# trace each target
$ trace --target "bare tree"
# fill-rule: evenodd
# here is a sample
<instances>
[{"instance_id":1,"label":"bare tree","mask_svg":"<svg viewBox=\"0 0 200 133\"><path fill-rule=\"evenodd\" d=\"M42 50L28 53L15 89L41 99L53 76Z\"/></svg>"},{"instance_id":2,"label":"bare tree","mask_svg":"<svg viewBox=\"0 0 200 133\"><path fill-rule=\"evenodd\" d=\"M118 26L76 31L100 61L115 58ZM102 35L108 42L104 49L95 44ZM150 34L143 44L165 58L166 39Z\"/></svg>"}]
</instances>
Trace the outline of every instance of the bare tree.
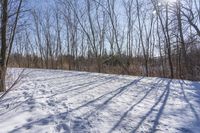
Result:
<instances>
[{"instance_id":1,"label":"bare tree","mask_svg":"<svg viewBox=\"0 0 200 133\"><path fill-rule=\"evenodd\" d=\"M8 5L13 3L11 2L18 2L16 1L2 0L0 4L1 4L1 12L2 16L1 21L1 56L0 73L0 91L4 91L6 90L5 79L7 67L8 62L12 47L14 39L16 32L17 25L19 17L21 7L22 3L22 0L20 0L18 4L17 9L16 8L11 16L9 13L10 9L9 8L10 6ZM14 16L14 22L12 26L12 30L11 28L10 33L8 36L8 25L9 19L13 18Z\"/></svg>"}]
</instances>

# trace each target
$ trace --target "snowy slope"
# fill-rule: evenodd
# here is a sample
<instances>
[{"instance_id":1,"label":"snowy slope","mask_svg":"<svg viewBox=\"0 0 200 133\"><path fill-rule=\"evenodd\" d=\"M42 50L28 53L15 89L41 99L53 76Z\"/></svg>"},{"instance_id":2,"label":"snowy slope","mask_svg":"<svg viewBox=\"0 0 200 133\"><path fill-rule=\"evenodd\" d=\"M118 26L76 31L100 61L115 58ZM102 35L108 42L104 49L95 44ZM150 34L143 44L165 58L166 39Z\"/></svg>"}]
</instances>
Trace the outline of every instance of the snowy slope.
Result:
<instances>
[{"instance_id":1,"label":"snowy slope","mask_svg":"<svg viewBox=\"0 0 200 133\"><path fill-rule=\"evenodd\" d=\"M83 72L68 71L50 70L26 69L23 74L23 77L20 81L0 102L0 133L27 133L37 133L49 132L47 133L61 132L86 133L84 132L107 133L145 132L174 133L184 132L200 133L200 82L194 82L179 80L174 80L158 78L151 78L102 74ZM9 73L13 73L13 78L17 76L22 69L9 69Z\"/></svg>"}]
</instances>

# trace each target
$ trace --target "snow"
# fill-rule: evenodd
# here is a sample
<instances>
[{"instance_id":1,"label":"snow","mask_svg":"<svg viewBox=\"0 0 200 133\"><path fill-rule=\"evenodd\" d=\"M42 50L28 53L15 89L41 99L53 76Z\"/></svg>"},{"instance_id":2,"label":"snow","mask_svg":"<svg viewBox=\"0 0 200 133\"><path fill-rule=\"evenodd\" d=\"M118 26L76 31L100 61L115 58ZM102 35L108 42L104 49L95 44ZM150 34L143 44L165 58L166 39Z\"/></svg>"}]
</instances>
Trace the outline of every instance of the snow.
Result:
<instances>
[{"instance_id":1,"label":"snow","mask_svg":"<svg viewBox=\"0 0 200 133\"><path fill-rule=\"evenodd\" d=\"M20 81L14 87L4 98L0 100L0 133L16 133L20 132L25 133L34 133L38 132L43 133L47 132L49 133L62 132L83 133L87 132L104 133L149 132L168 133L189 133L200 133L200 82L194 82L183 80L174 80L161 78L125 76L119 75L100 74L96 73L69 71L37 69L26 69L23 73ZM7 72L12 75L8 78L11 80L16 79L22 70L23 69L12 68Z\"/></svg>"}]
</instances>

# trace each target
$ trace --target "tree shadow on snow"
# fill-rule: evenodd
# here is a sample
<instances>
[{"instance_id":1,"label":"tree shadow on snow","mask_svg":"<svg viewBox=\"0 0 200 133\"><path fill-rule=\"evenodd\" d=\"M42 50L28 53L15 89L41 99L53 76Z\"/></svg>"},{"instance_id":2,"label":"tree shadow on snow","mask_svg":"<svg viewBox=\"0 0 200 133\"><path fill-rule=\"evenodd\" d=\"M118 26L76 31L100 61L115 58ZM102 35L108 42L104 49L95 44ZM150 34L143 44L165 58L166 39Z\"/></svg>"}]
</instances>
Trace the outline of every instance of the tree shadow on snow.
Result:
<instances>
[{"instance_id":1,"label":"tree shadow on snow","mask_svg":"<svg viewBox=\"0 0 200 133\"><path fill-rule=\"evenodd\" d=\"M130 112L138 105L144 100L146 100L144 99L148 97L147 96L154 90L159 88L157 88L159 85L160 84L165 80L163 80L159 78L159 80L151 86L151 88L145 92L145 95L134 104L130 107L129 106L128 110L125 110L127 111L123 113L123 114L117 123L113 126L109 132L110 133L114 131L115 129L119 127L122 122L127 116L129 113Z\"/></svg>"},{"instance_id":2,"label":"tree shadow on snow","mask_svg":"<svg viewBox=\"0 0 200 133\"><path fill-rule=\"evenodd\" d=\"M125 91L127 91L128 87L129 87L136 84L145 77L141 77L141 78L135 80L126 85L116 89L115 90L108 93L102 95L82 105L78 107L71 110L70 111L72 112L88 106L91 105L99 100L101 100L105 98L106 98L104 102L96 106L94 111L90 112L89 113L86 117L88 117L94 113L101 108L105 107L108 103L110 101L115 97L121 94Z\"/></svg>"},{"instance_id":3,"label":"tree shadow on snow","mask_svg":"<svg viewBox=\"0 0 200 133\"><path fill-rule=\"evenodd\" d=\"M68 86L64 85L63 88L64 89L59 90L57 93L53 94L50 96L48 97L51 97L56 96L61 94L65 94L76 91L81 90L84 88L88 88L88 89L87 90L87 91L92 89L96 89L94 88L97 87L101 85L101 84L105 82L106 83L105 81L109 81L117 79L113 76L114 77L108 77L98 78L98 76L94 76L93 78L94 80L81 83L73 85ZM87 77L85 77L84 77L83 81L87 80ZM97 79L95 80L94 78L96 77ZM89 79L91 77L89 76L88 76ZM92 87L89 86L94 86ZM88 87L90 87L89 89Z\"/></svg>"},{"instance_id":4,"label":"tree shadow on snow","mask_svg":"<svg viewBox=\"0 0 200 133\"><path fill-rule=\"evenodd\" d=\"M137 79L122 87L118 88L115 90L105 94L99 97L84 104L76 108L69 111L63 112L65 113L60 113L56 115L50 115L47 117L43 118L33 121L31 121L24 125L16 128L9 133L13 133L18 132L22 129L24 129L28 130L34 127L34 126L38 126L47 125L57 122L55 130L59 132L61 129L67 132L71 130L72 129L75 133L75 131L79 131L86 130L88 133L86 126L90 125L87 120L88 120L86 117L82 118L83 117L78 117L70 121L72 122L71 127L67 124L65 123L69 122L70 118L69 119L70 115L69 114L73 112L89 105L101 99L106 98L104 102L96 107L94 111L89 112L89 116L88 114L87 117L91 116L93 113L102 108L107 104L115 97L121 94L131 86L136 84L144 77L140 77L142 78ZM106 78L107 80L110 79L110 80L114 77L109 77L111 78ZM96 82L98 82L97 80Z\"/></svg>"},{"instance_id":5,"label":"tree shadow on snow","mask_svg":"<svg viewBox=\"0 0 200 133\"><path fill-rule=\"evenodd\" d=\"M34 121L31 120L22 126L21 127L17 127L9 133L19 132L22 128L28 130L34 128L34 126L42 126L51 124L55 124L56 126L55 128L56 132L60 132L61 130L67 132L71 132L71 130L76 131L87 130L87 126L89 126L88 119L93 116L95 117L95 113L99 111L104 109L114 98L119 96L123 93L127 91L134 85L138 84L144 77L141 77L123 86L104 94L77 107L68 111L57 114L46 116L48 117L41 118ZM158 98L155 102L151 107L144 115L137 124L131 132L135 133L150 116L155 110L159 106L153 121L152 120L152 125L149 132L152 133L156 132L158 130L157 128L168 101L170 93L170 87L172 80L159 79L156 83L152 84L151 88L144 92L144 95L139 99L124 112L120 118L109 131L110 133L115 131L118 127L119 128L124 119L127 118L129 113L150 95L150 93L159 88L159 84L165 81L167 81L166 87L162 90L161 94L159 94ZM105 77L107 76L97 76L93 75L93 78L97 77L97 80L93 80L88 82L81 83L65 87L65 91L62 91L51 96L51 97L57 95L70 92L78 91L74 96L78 95L102 85L108 83L117 78L115 76L111 77L112 76ZM200 123L199 117L197 112L192 104L189 100L184 89L183 85L186 84L184 81L179 81L181 86L181 90L185 101L189 106L194 115L197 122ZM86 112L83 116L75 118L72 121L69 114L88 106L94 106L93 110ZM200 87L200 83L193 83L189 86L193 86L196 88ZM184 128L179 129L183 132L189 132L191 130ZM83 73L82 75L86 80L89 73ZM197 91L199 97L200 94L200 89ZM72 124L70 126L70 120ZM103 101L99 103L99 101Z\"/></svg>"},{"instance_id":6,"label":"tree shadow on snow","mask_svg":"<svg viewBox=\"0 0 200 133\"><path fill-rule=\"evenodd\" d=\"M184 85L183 87L184 84L187 85L189 84L186 84L184 80L180 81L179 82L181 86L181 89L183 96L185 102L189 105L190 109L192 112L197 122L200 124L200 119L198 114L196 110L195 109L195 108L191 102L189 100L189 98L188 98L184 89ZM199 83L192 82L194 83L190 84L190 86L194 86L195 90L197 94L195 97L196 98L199 100L200 98L200 91L199 93L200 87L199 89L200 85Z\"/></svg>"},{"instance_id":7,"label":"tree shadow on snow","mask_svg":"<svg viewBox=\"0 0 200 133\"><path fill-rule=\"evenodd\" d=\"M153 133L155 132L158 125L159 125L159 121L163 113L165 107L167 103L168 98L170 93L170 84L172 80L169 80L164 91L161 94L158 99L155 103L142 118L134 128L134 129L130 132L135 133L143 123L153 112L154 111L155 111L154 109L158 104L162 102L162 103L158 111L154 120L153 121L153 125L149 132Z\"/></svg>"}]
</instances>

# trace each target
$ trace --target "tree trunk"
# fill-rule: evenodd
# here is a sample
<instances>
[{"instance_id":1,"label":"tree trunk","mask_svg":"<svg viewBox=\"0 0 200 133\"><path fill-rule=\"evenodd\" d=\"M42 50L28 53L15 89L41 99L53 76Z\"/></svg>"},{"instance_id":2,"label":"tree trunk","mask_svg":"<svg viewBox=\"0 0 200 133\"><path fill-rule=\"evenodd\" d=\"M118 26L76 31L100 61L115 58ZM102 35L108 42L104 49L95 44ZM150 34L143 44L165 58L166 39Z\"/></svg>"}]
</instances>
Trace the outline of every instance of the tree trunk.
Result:
<instances>
[{"instance_id":1,"label":"tree trunk","mask_svg":"<svg viewBox=\"0 0 200 133\"><path fill-rule=\"evenodd\" d=\"M6 72L6 68L2 66L0 68L0 77L1 75L0 80L0 92L2 92L6 90L5 80Z\"/></svg>"},{"instance_id":2,"label":"tree trunk","mask_svg":"<svg viewBox=\"0 0 200 133\"><path fill-rule=\"evenodd\" d=\"M182 65L183 65L185 69L182 73L184 74L184 78L187 78L188 70L188 66L187 55L186 51L184 38L182 25L181 10L181 5L180 1L178 1L177 6L177 15L178 25L179 35L180 33L180 37L181 43L180 41L181 45L181 55L183 58ZM182 78L183 74L182 76L179 78Z\"/></svg>"},{"instance_id":3,"label":"tree trunk","mask_svg":"<svg viewBox=\"0 0 200 133\"><path fill-rule=\"evenodd\" d=\"M5 82L6 68L6 48L7 50L6 44L6 40L7 36L6 38L7 25L8 17L7 10L8 4L8 0L3 0L2 3L2 16L1 27L2 25L1 30L1 51L0 55L1 53L1 57L0 60L1 58L0 71L0 92L2 92L6 90Z\"/></svg>"}]
</instances>

